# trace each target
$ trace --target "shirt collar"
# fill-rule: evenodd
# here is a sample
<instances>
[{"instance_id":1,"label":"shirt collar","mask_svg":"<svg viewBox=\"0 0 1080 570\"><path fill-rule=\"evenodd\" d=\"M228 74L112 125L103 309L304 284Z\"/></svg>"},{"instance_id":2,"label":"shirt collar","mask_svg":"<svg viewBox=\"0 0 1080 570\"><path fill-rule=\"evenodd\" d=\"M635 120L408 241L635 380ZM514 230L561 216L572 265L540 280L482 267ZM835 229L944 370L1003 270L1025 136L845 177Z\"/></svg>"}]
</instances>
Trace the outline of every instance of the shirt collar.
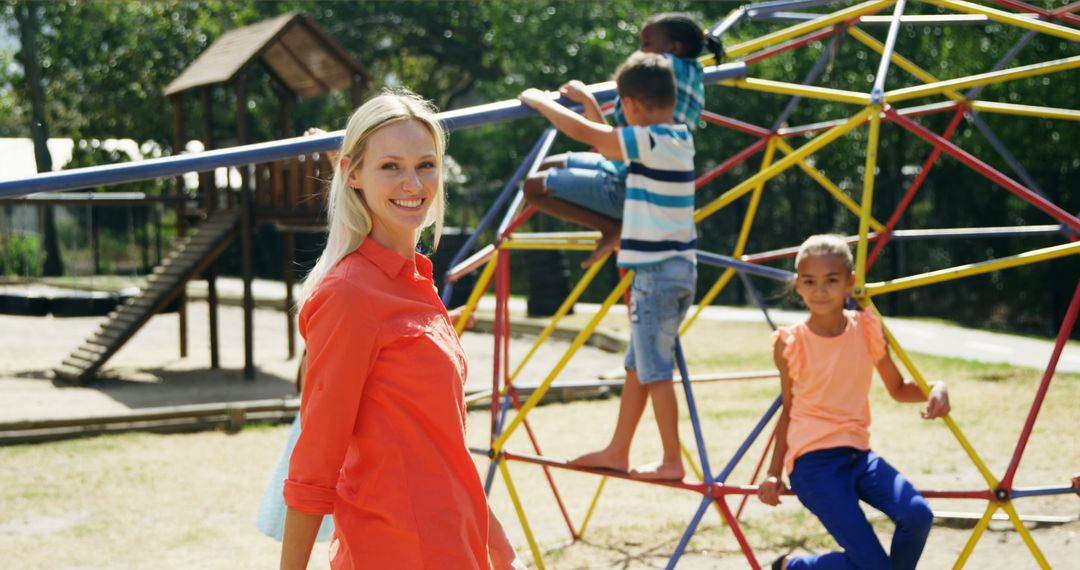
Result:
<instances>
[{"instance_id":1,"label":"shirt collar","mask_svg":"<svg viewBox=\"0 0 1080 570\"><path fill-rule=\"evenodd\" d=\"M366 238L362 243L357 251L368 259L388 276L395 279L405 269L410 269L409 274L415 274L411 270L414 266L421 276L429 280L433 278L432 263L428 258L419 253L414 253L414 258L410 261L395 252L379 244L374 239Z\"/></svg>"}]
</instances>

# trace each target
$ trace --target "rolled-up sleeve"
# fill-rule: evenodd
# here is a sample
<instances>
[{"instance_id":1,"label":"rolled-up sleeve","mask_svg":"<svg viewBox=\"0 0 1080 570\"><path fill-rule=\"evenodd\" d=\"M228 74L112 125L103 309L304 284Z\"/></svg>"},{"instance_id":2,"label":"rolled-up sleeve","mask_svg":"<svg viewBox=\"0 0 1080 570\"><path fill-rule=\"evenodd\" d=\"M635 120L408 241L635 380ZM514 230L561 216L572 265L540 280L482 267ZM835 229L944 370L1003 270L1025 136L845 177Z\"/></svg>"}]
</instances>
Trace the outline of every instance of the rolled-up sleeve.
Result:
<instances>
[{"instance_id":1,"label":"rolled-up sleeve","mask_svg":"<svg viewBox=\"0 0 1080 570\"><path fill-rule=\"evenodd\" d=\"M324 283L304 305L299 319L300 329L307 343L307 368L301 402L301 433L290 460L289 474L284 487L284 501L289 507L311 514L329 514L333 512L338 478L356 421L363 388L377 353L378 323L372 311L365 309L365 295L342 282Z\"/></svg>"}]
</instances>

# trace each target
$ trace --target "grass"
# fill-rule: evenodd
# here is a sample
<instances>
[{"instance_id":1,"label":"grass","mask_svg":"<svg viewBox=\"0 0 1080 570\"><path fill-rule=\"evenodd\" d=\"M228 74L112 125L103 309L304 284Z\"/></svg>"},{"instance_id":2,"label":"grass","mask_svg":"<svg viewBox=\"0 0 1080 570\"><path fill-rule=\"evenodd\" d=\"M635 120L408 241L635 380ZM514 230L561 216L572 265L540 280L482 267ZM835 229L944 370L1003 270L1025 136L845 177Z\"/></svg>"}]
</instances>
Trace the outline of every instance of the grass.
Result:
<instances>
[{"instance_id":1,"label":"grass","mask_svg":"<svg viewBox=\"0 0 1080 570\"><path fill-rule=\"evenodd\" d=\"M289 427L261 425L232 434L210 432L182 435L128 434L0 449L0 559L13 568L268 568L277 564L278 544L254 531L253 520L259 497L279 455ZM608 481L584 540L572 545L540 468L514 463L509 469L549 568L662 568L701 499L694 494L617 480ZM927 378L949 383L956 422L995 476L1003 474L1040 379L1041 371L914 354L915 363ZM874 448L923 489L981 489L987 486L943 423L921 421L918 406L893 403L878 382L871 391ZM1075 408L1080 399L1080 375L1058 374L1054 381L1016 478L1019 486L1063 485L1080 462L1075 433ZM775 379L695 385L695 395L713 471L722 467L778 392ZM619 402L614 398L540 406L528 418L546 455L570 457L604 444L615 419ZM685 340L691 372L765 370L772 366L766 325L702 321ZM742 527L762 562L781 552L820 552L834 546L818 521L789 496L776 510L750 500L742 516ZM709 509L679 568L745 568L747 564L730 532ZM1033 567L1033 560L1009 525L994 523L975 551L969 567ZM1034 529L1034 537L1054 567L1069 567L1075 555L1075 536L1080 524ZM594 476L558 471L553 474L575 524L581 521L598 484ZM934 528L922 565L928 568L952 566L970 531L940 526ZM521 552L529 552L503 480L496 478L491 501ZM1076 497L1054 496L1017 500L1021 513L1076 515ZM632 462L651 460L658 454L659 442L651 415L647 411L635 441ZM759 440L733 472L730 482L747 483L765 444ZM487 414L478 411L469 415L469 445L485 447ZM931 501L935 510L977 512L986 506L981 501ZM522 430L510 437L508 449L532 452ZM311 568L326 568L326 544L317 546ZM890 522L876 517L873 521L884 541L893 532ZM683 441L694 448L688 420L683 422ZM622 324L617 317L604 325L617 330ZM476 457L478 469L486 471L487 459Z\"/></svg>"}]
</instances>

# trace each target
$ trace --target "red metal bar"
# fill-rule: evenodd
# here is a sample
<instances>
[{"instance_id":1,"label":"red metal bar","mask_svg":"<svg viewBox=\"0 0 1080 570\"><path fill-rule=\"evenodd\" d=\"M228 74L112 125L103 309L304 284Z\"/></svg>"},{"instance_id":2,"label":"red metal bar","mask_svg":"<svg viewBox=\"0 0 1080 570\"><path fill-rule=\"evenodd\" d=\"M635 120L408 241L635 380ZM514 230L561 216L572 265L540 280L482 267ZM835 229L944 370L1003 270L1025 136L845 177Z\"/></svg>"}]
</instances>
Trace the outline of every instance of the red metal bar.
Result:
<instances>
[{"instance_id":1,"label":"red metal bar","mask_svg":"<svg viewBox=\"0 0 1080 570\"><path fill-rule=\"evenodd\" d=\"M751 568L755 570L761 570L753 551L741 529L736 519L731 512L724 497L718 497L716 501L724 518L739 544Z\"/></svg>"},{"instance_id":2,"label":"red metal bar","mask_svg":"<svg viewBox=\"0 0 1080 570\"><path fill-rule=\"evenodd\" d=\"M1044 17L1052 15L1049 12L1041 8L1016 0L990 0L990 2L1022 12L1029 12L1037 14Z\"/></svg>"},{"instance_id":3,"label":"red metal bar","mask_svg":"<svg viewBox=\"0 0 1080 570\"><path fill-rule=\"evenodd\" d=\"M768 144L768 138L763 138L731 157L709 172L699 177L695 184L695 189L699 189L706 185L737 165L743 162L763 149Z\"/></svg>"},{"instance_id":4,"label":"red metal bar","mask_svg":"<svg viewBox=\"0 0 1080 570\"><path fill-rule=\"evenodd\" d=\"M809 44L832 35L836 33L840 28L834 25L779 45L766 48L748 55L741 60L746 64L750 65L774 56Z\"/></svg>"},{"instance_id":5,"label":"red metal bar","mask_svg":"<svg viewBox=\"0 0 1080 570\"><path fill-rule=\"evenodd\" d=\"M882 238L877 241L867 260L866 271L869 271L881 251L891 238L892 233L901 217L908 207L914 196L925 180L941 152L941 148L935 147L924 163L918 175L909 188L887 222ZM947 140L951 138L966 112L966 106L960 106L942 136Z\"/></svg>"},{"instance_id":6,"label":"red metal bar","mask_svg":"<svg viewBox=\"0 0 1080 570\"><path fill-rule=\"evenodd\" d=\"M761 137L766 137L772 135L772 131L759 126L729 117L705 110L701 113L701 118L708 122L733 129L751 135Z\"/></svg>"},{"instance_id":7,"label":"red metal bar","mask_svg":"<svg viewBox=\"0 0 1080 570\"><path fill-rule=\"evenodd\" d=\"M992 490L968 491L929 490L919 490L919 493L926 498L940 498L963 499L994 500L994 496Z\"/></svg>"},{"instance_id":8,"label":"red metal bar","mask_svg":"<svg viewBox=\"0 0 1080 570\"><path fill-rule=\"evenodd\" d=\"M817 123L795 127L778 129L777 134L780 136L786 138L811 134L829 129L847 122L845 118L836 120ZM915 117L939 113L954 109L960 104L954 101L945 102L911 107L902 109L898 111L901 115L909 117ZM884 120L889 121L889 117L884 117Z\"/></svg>"},{"instance_id":9,"label":"red metal bar","mask_svg":"<svg viewBox=\"0 0 1080 570\"><path fill-rule=\"evenodd\" d=\"M756 481L764 462L768 455L776 438L777 431L779 426L779 421L774 426L773 430L767 441L766 446L759 461L756 466L751 478L749 484L754 485ZM741 497L740 504L735 514L735 520L739 518L749 498L749 495Z\"/></svg>"},{"instance_id":10,"label":"red metal bar","mask_svg":"<svg viewBox=\"0 0 1080 570\"><path fill-rule=\"evenodd\" d=\"M506 229L499 239L504 239L506 238L526 221L534 215L538 211L531 205L523 209L521 213Z\"/></svg>"},{"instance_id":11,"label":"red metal bar","mask_svg":"<svg viewBox=\"0 0 1080 570\"><path fill-rule=\"evenodd\" d=\"M1013 180L949 141L932 132L911 120L897 113L890 108L886 108L885 113L897 123L925 140L938 147L982 175L1020 197L1065 225L1080 232L1080 220L1059 207Z\"/></svg>"},{"instance_id":12,"label":"red metal bar","mask_svg":"<svg viewBox=\"0 0 1080 570\"><path fill-rule=\"evenodd\" d=\"M1080 18L1070 13L1080 7L1080 3L1075 2L1069 5L1059 8L1051 10L1044 9L1039 7L1016 0L990 0L991 2L1023 12L1028 12L1037 14L1042 19L1056 19L1068 22L1074 25L1080 24Z\"/></svg>"},{"instance_id":13,"label":"red metal bar","mask_svg":"<svg viewBox=\"0 0 1080 570\"><path fill-rule=\"evenodd\" d=\"M585 473L668 487L694 491L704 495L708 495L710 485L706 483L688 483L681 481L650 481L632 478L628 472L580 467L569 464L563 461L557 461L542 457L505 451L504 456L507 460L511 460Z\"/></svg>"},{"instance_id":14,"label":"red metal bar","mask_svg":"<svg viewBox=\"0 0 1080 570\"><path fill-rule=\"evenodd\" d=\"M1008 468L1000 483L1001 487L1005 489L1011 489L1013 480L1035 422L1044 400L1051 380L1055 371L1062 351L1076 322L1077 316L1080 311L1080 281L1078 281L1077 286L1058 335L1053 351L1037 392Z\"/></svg>"},{"instance_id":15,"label":"red metal bar","mask_svg":"<svg viewBox=\"0 0 1080 570\"><path fill-rule=\"evenodd\" d=\"M1051 15L1058 16L1064 14L1073 12L1080 9L1080 1L1078 1L1056 9L1051 10Z\"/></svg>"},{"instance_id":16,"label":"red metal bar","mask_svg":"<svg viewBox=\"0 0 1080 570\"><path fill-rule=\"evenodd\" d=\"M562 500L548 466L542 466L544 474L552 490L555 499L573 540L576 541L581 537L575 529ZM522 422L532 446L538 456L543 456L527 418ZM508 390L515 408L520 410L521 404L517 391L512 385L508 385Z\"/></svg>"}]
</instances>

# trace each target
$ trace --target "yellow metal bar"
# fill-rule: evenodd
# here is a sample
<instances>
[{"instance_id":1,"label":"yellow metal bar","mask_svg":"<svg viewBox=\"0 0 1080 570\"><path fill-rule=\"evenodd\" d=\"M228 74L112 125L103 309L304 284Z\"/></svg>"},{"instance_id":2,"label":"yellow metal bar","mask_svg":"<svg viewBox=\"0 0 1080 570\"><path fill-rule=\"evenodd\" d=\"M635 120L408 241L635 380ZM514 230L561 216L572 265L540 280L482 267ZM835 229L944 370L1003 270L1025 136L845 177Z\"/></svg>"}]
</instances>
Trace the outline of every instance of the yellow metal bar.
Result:
<instances>
[{"instance_id":1,"label":"yellow metal bar","mask_svg":"<svg viewBox=\"0 0 1080 570\"><path fill-rule=\"evenodd\" d=\"M511 240L507 240L500 243L500 249L511 250L557 250L580 251L592 251L596 249L596 244L565 240L531 241L527 241L519 242Z\"/></svg>"},{"instance_id":2,"label":"yellow metal bar","mask_svg":"<svg viewBox=\"0 0 1080 570\"><path fill-rule=\"evenodd\" d=\"M684 335L689 328L697 319L706 307L710 306L715 299L735 274L734 269L728 268L714 284L710 290L702 297L692 315L683 322L679 331L680 336Z\"/></svg>"},{"instance_id":3,"label":"yellow metal bar","mask_svg":"<svg viewBox=\"0 0 1080 570\"><path fill-rule=\"evenodd\" d=\"M1028 530L1020 519L1011 501L1007 501L1001 504L1002 509L1006 511L1014 527L1020 535L1041 569L1050 570L1051 567L1047 561Z\"/></svg>"},{"instance_id":4,"label":"yellow metal bar","mask_svg":"<svg viewBox=\"0 0 1080 570\"><path fill-rule=\"evenodd\" d=\"M732 79L720 81L719 84L731 87L751 90L761 92L791 95L809 98L861 105L867 105L870 101L869 94L851 91L813 86L756 78L745 78L741 79Z\"/></svg>"},{"instance_id":5,"label":"yellow metal bar","mask_svg":"<svg viewBox=\"0 0 1080 570\"><path fill-rule=\"evenodd\" d=\"M555 379L576 352L592 334L599 323L614 304L626 290L632 281L634 273L629 270L605 300L599 310L574 340L566 353L554 368L523 405L501 435L492 444L492 449L497 453L501 451L507 440L521 424L529 412L536 406L546 393Z\"/></svg>"},{"instance_id":6,"label":"yellow metal bar","mask_svg":"<svg viewBox=\"0 0 1080 570\"><path fill-rule=\"evenodd\" d=\"M1012 13L960 0L922 0L927 3L964 13L984 15L990 19L1009 24L1017 27L1040 32L1076 42L1080 41L1080 31L1063 26L1041 21L1037 19L1025 17Z\"/></svg>"},{"instance_id":7,"label":"yellow metal bar","mask_svg":"<svg viewBox=\"0 0 1080 570\"><path fill-rule=\"evenodd\" d=\"M961 278L1067 256L1080 253L1080 241L1030 251L1015 255L988 261L963 265L954 267L867 285L868 294L872 296Z\"/></svg>"},{"instance_id":8,"label":"yellow metal bar","mask_svg":"<svg viewBox=\"0 0 1080 570\"><path fill-rule=\"evenodd\" d=\"M695 222L699 222L753 189L761 182L770 179L799 161L827 145L864 122L871 111L867 108L858 112L847 121L830 129L800 147L796 151L773 164L767 169L758 173L739 184L697 211L694 218Z\"/></svg>"},{"instance_id":9,"label":"yellow metal bar","mask_svg":"<svg viewBox=\"0 0 1080 570\"><path fill-rule=\"evenodd\" d=\"M505 458L500 457L498 461L498 466L506 484L508 492L517 514L533 556L533 562L539 570L545 568L542 555L534 535L532 531L508 469Z\"/></svg>"},{"instance_id":10,"label":"yellow metal bar","mask_svg":"<svg viewBox=\"0 0 1080 570\"><path fill-rule=\"evenodd\" d=\"M549 323L537 337L529 351L520 361L508 380L507 385L512 384L527 363L540 347L554 331L558 323L570 310L603 266L610 254L609 253L588 268L574 288L553 316Z\"/></svg>"},{"instance_id":11,"label":"yellow metal bar","mask_svg":"<svg viewBox=\"0 0 1080 570\"><path fill-rule=\"evenodd\" d=\"M898 66L925 83L936 83L940 80L900 54L894 51L890 59L894 63ZM879 54L884 54L884 45L871 35L854 26L850 26L847 31L850 35ZM955 101L960 102L965 101L965 98L959 93L954 90L948 90L944 92L946 96Z\"/></svg>"},{"instance_id":12,"label":"yellow metal bar","mask_svg":"<svg viewBox=\"0 0 1080 570\"><path fill-rule=\"evenodd\" d=\"M969 104L974 111L1035 117L1076 121L1080 121L1080 110L1065 109L1005 103L980 101L973 101Z\"/></svg>"},{"instance_id":13,"label":"yellow metal bar","mask_svg":"<svg viewBox=\"0 0 1080 570\"><path fill-rule=\"evenodd\" d=\"M767 178L761 178L757 185L753 186L753 194L741 227L739 236L732 257L737 258L743 254L755 213ZM685 334L700 315L703 310L709 306L735 274L734 270L728 268L712 287L708 293L701 299L692 315L682 323L679 332L680 336ZM780 137L772 136L769 141L758 173L767 171L771 165L775 154L776 145L783 142Z\"/></svg>"},{"instance_id":14,"label":"yellow metal bar","mask_svg":"<svg viewBox=\"0 0 1080 570\"><path fill-rule=\"evenodd\" d=\"M801 160L797 163L799 167L816 181L845 207L857 216L861 214L859 205L830 180L823 173L812 166L805 160ZM779 138L777 144L780 149L786 154L790 154L794 152L794 148L789 145L783 138ZM869 221L871 228L879 232L885 229L884 225L875 218L871 217Z\"/></svg>"},{"instance_id":15,"label":"yellow metal bar","mask_svg":"<svg viewBox=\"0 0 1080 570\"><path fill-rule=\"evenodd\" d=\"M703 473L698 466L694 457L684 443L680 442L681 451L687 463L690 467L698 481L704 482L704 477Z\"/></svg>"},{"instance_id":16,"label":"yellow metal bar","mask_svg":"<svg viewBox=\"0 0 1080 570\"><path fill-rule=\"evenodd\" d=\"M460 336L463 332L466 324L476 308L480 299L486 291L494 274L497 264L498 256L493 256L487 264L478 279L468 299L455 327L456 332Z\"/></svg>"},{"instance_id":17,"label":"yellow metal bar","mask_svg":"<svg viewBox=\"0 0 1080 570\"><path fill-rule=\"evenodd\" d=\"M990 490L997 489L999 482L990 471L951 417L947 415L942 419L945 423L985 480ZM930 387L912 361L885 324L882 318L882 328L888 344L896 355L902 362L924 395L929 395ZM870 300L864 299L859 303L868 310L872 310L881 319L881 314Z\"/></svg>"},{"instance_id":18,"label":"yellow metal bar","mask_svg":"<svg viewBox=\"0 0 1080 570\"><path fill-rule=\"evenodd\" d=\"M732 256L737 259L745 252L745 248L761 197L767 180L763 178L755 187L751 196L737 240ZM772 162L775 155L776 145L780 137L772 136L767 144L759 171L762 172L768 169Z\"/></svg>"},{"instance_id":19,"label":"yellow metal bar","mask_svg":"<svg viewBox=\"0 0 1080 570\"><path fill-rule=\"evenodd\" d=\"M893 4L894 0L879 0L866 2L828 14L816 19L794 25L779 31L732 46L725 51L729 57L734 58L777 44L856 17L877 12Z\"/></svg>"},{"instance_id":20,"label":"yellow metal bar","mask_svg":"<svg viewBox=\"0 0 1080 570\"><path fill-rule=\"evenodd\" d=\"M599 500L602 491L608 479L608 476L602 476L597 489L578 530L578 534L579 538L583 537Z\"/></svg>"},{"instance_id":21,"label":"yellow metal bar","mask_svg":"<svg viewBox=\"0 0 1080 570\"><path fill-rule=\"evenodd\" d=\"M580 232L544 232L522 233L512 233L509 240L513 241L546 240L570 240L595 241L601 237L601 233L597 231L582 231Z\"/></svg>"},{"instance_id":22,"label":"yellow metal bar","mask_svg":"<svg viewBox=\"0 0 1080 570\"><path fill-rule=\"evenodd\" d=\"M980 74L918 86L908 87L886 92L884 97L888 103L893 104L900 101L939 94L944 92L982 85L995 84L1022 78L1047 74L1076 68L1080 67L1080 55L1072 57L1049 61L992 72Z\"/></svg>"},{"instance_id":23,"label":"yellow metal bar","mask_svg":"<svg viewBox=\"0 0 1080 570\"><path fill-rule=\"evenodd\" d=\"M856 253L855 268L856 282L853 296L857 298L865 296L865 274L868 245L869 221L871 214L880 128L881 105L871 105L871 110L869 131L864 171L864 181L862 198L859 217L859 238Z\"/></svg>"},{"instance_id":24,"label":"yellow metal bar","mask_svg":"<svg viewBox=\"0 0 1080 570\"><path fill-rule=\"evenodd\" d=\"M979 539L988 526L991 520L993 515L999 507L999 503L990 500L984 513L974 528L968 540L959 555L957 561L954 563L953 570L959 570L963 568L975 547Z\"/></svg>"}]
</instances>

